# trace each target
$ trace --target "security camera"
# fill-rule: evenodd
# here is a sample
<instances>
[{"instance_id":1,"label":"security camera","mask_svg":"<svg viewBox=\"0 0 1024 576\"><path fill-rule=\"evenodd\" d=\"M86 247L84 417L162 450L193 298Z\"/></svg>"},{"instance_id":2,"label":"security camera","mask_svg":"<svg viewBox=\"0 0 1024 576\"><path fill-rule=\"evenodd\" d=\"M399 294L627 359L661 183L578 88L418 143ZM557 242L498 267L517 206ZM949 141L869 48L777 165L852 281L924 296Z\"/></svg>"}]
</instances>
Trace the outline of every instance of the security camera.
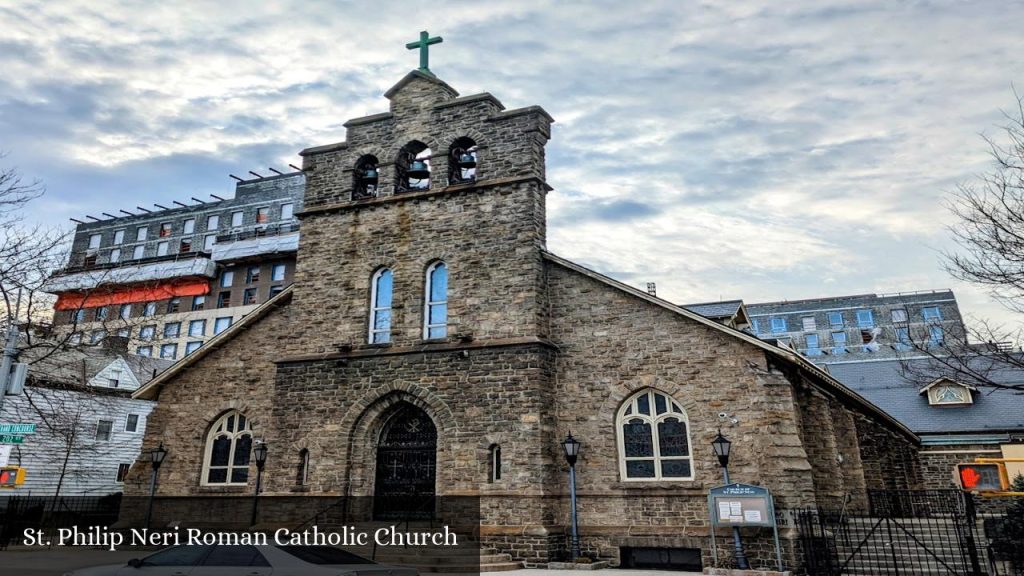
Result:
<instances>
[{"instance_id":1,"label":"security camera","mask_svg":"<svg viewBox=\"0 0 1024 576\"><path fill-rule=\"evenodd\" d=\"M729 418L729 414L726 412L720 412L718 415L718 416L721 420L725 420Z\"/></svg>"}]
</instances>

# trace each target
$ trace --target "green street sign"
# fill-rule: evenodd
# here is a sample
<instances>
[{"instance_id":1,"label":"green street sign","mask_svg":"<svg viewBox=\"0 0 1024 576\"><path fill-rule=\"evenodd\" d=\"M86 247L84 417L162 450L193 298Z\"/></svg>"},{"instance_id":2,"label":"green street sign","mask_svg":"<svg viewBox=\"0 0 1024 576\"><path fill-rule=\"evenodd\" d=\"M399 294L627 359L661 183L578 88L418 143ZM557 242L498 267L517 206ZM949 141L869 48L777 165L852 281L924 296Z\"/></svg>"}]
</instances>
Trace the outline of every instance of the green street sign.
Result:
<instances>
[{"instance_id":1,"label":"green street sign","mask_svg":"<svg viewBox=\"0 0 1024 576\"><path fill-rule=\"evenodd\" d=\"M35 433L36 424L18 423L0 423L0 434L30 434Z\"/></svg>"},{"instance_id":2,"label":"green street sign","mask_svg":"<svg viewBox=\"0 0 1024 576\"><path fill-rule=\"evenodd\" d=\"M0 444L22 444L24 440L24 436L16 435L0 435Z\"/></svg>"}]
</instances>

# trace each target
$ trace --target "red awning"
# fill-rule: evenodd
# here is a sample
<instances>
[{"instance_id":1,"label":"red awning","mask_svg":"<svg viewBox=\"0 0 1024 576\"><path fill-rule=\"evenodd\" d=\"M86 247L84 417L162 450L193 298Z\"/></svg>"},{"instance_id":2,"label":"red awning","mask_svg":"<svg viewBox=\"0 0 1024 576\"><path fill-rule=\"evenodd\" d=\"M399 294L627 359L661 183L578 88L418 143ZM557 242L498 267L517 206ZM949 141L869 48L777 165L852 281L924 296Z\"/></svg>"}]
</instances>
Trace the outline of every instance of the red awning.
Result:
<instances>
[{"instance_id":1,"label":"red awning","mask_svg":"<svg viewBox=\"0 0 1024 576\"><path fill-rule=\"evenodd\" d=\"M60 295L55 306L55 310L68 310L81 308L107 306L107 305L164 300L174 297L204 295L209 293L209 283L205 281L192 281L180 283L167 283L154 286L138 287L109 291L104 290L88 293L65 293Z\"/></svg>"}]
</instances>

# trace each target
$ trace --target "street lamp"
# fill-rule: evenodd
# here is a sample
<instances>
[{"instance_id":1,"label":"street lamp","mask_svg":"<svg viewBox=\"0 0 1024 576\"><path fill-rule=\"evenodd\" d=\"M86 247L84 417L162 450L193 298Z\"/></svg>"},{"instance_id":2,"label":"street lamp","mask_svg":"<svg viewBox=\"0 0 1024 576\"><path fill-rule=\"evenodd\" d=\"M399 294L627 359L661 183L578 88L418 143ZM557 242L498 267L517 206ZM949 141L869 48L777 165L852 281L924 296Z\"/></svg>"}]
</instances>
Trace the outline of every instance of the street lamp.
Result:
<instances>
[{"instance_id":1,"label":"street lamp","mask_svg":"<svg viewBox=\"0 0 1024 576\"><path fill-rule=\"evenodd\" d=\"M152 466L151 481L147 511L145 522L145 527L148 531L150 527L154 501L158 472L168 452L160 442L158 448L151 449L149 453L151 466Z\"/></svg>"},{"instance_id":2,"label":"street lamp","mask_svg":"<svg viewBox=\"0 0 1024 576\"><path fill-rule=\"evenodd\" d=\"M570 484L571 518L572 529L571 538L571 552L573 563L580 557L580 543L578 529L576 494L576 478L575 467L581 444L579 441L574 438L570 432L562 443L566 459L570 468Z\"/></svg>"},{"instance_id":3,"label":"street lamp","mask_svg":"<svg viewBox=\"0 0 1024 576\"><path fill-rule=\"evenodd\" d=\"M720 428L718 433L711 443L714 454L716 455L723 470L724 480L726 485L730 484L730 480L728 470L728 466L732 442L722 435ZM733 534L735 553L735 558L739 569L749 569L750 567L748 560L745 555L738 526L733 526Z\"/></svg>"},{"instance_id":4,"label":"street lamp","mask_svg":"<svg viewBox=\"0 0 1024 576\"><path fill-rule=\"evenodd\" d=\"M267 459L267 444L261 441L257 441L253 450L253 454L257 468L257 478L252 511L252 515L250 525L256 525L257 513L258 499L261 488L261 482L263 470Z\"/></svg>"}]
</instances>

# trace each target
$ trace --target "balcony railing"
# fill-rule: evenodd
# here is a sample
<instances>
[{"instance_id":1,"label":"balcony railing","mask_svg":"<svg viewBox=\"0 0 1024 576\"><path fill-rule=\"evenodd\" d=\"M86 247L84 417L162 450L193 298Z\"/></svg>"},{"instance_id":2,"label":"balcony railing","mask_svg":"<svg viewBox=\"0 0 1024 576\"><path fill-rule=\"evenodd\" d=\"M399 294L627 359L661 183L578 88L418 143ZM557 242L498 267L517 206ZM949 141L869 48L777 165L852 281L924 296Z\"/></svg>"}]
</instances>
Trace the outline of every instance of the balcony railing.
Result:
<instances>
[{"instance_id":1,"label":"balcony railing","mask_svg":"<svg viewBox=\"0 0 1024 576\"><path fill-rule=\"evenodd\" d=\"M299 230L299 223L286 223L252 226L225 234L216 236L216 242L221 243L232 242L254 238L273 236L291 233Z\"/></svg>"},{"instance_id":2,"label":"balcony railing","mask_svg":"<svg viewBox=\"0 0 1024 576\"><path fill-rule=\"evenodd\" d=\"M199 258L209 258L211 253L198 250L192 250L188 252L181 252L162 256L158 256L134 259L130 258L112 262L71 265L55 273L54 277L87 271L106 270L156 263L181 261Z\"/></svg>"}]
</instances>

